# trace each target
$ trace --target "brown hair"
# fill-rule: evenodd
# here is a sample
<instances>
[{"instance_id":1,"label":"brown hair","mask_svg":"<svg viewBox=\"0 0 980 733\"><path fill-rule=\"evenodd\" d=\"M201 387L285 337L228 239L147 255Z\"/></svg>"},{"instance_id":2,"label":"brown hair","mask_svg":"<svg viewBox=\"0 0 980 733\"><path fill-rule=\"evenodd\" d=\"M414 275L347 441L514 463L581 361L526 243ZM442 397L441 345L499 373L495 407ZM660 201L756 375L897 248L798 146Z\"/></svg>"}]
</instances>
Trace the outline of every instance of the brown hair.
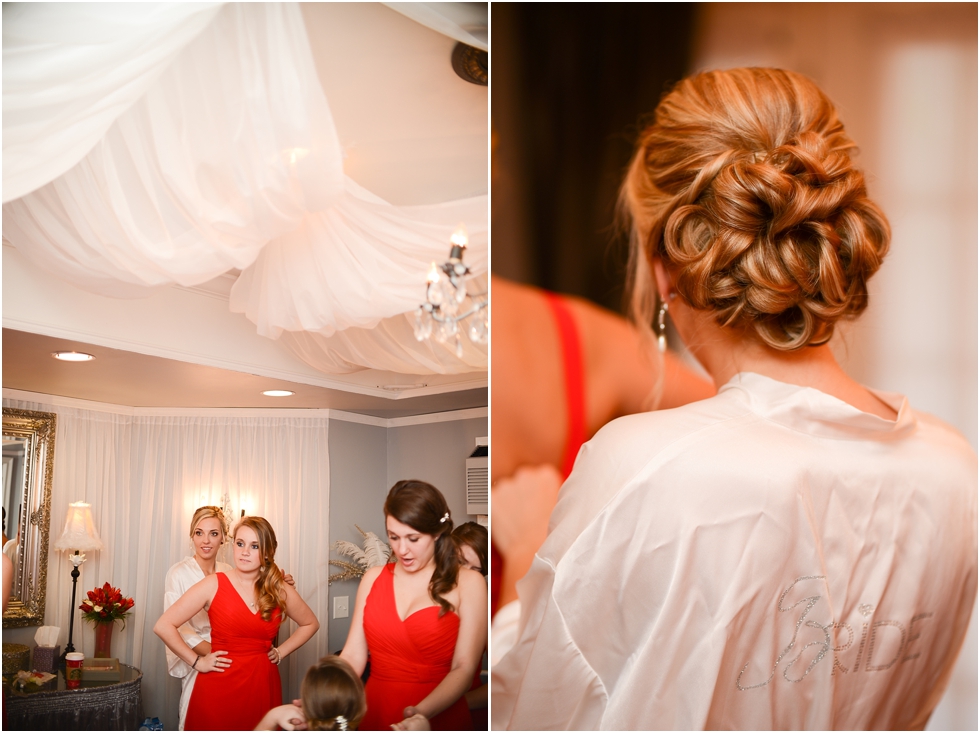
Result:
<instances>
[{"instance_id":1,"label":"brown hair","mask_svg":"<svg viewBox=\"0 0 980 733\"><path fill-rule=\"evenodd\" d=\"M222 539L222 544L227 540L228 526L221 507L207 505L197 508L192 517L189 534L192 538L194 533L201 521L210 518L215 518L219 521Z\"/></svg>"},{"instance_id":2,"label":"brown hair","mask_svg":"<svg viewBox=\"0 0 980 733\"><path fill-rule=\"evenodd\" d=\"M277 543L274 531L266 519L255 516L246 516L240 520L235 529L235 539L241 527L249 527L255 532L259 546L261 567L255 583L259 593L258 602L259 611L263 620L270 621L274 609L278 608L282 614L286 611L286 596L282 573L274 561Z\"/></svg>"},{"instance_id":3,"label":"brown hair","mask_svg":"<svg viewBox=\"0 0 980 733\"><path fill-rule=\"evenodd\" d=\"M788 351L828 342L838 319L857 317L868 306L867 281L877 270L889 247L890 231L884 215L867 197L863 174L850 163L853 146L831 102L813 82L797 73L776 69L753 68L701 73L681 81L658 105L652 123L642 132L621 193L621 201L633 224L630 264L631 313L639 325L651 324L655 303L649 260L659 257L676 278L677 293L695 309L714 311L719 325L743 329L774 349Z\"/></svg>"},{"instance_id":4,"label":"brown hair","mask_svg":"<svg viewBox=\"0 0 980 733\"><path fill-rule=\"evenodd\" d=\"M347 662L338 656L330 655L323 658L308 670L302 682L300 693L303 711L309 730L338 730L342 728L341 716L350 730L356 730L367 709L364 686L362 681Z\"/></svg>"},{"instance_id":5,"label":"brown hair","mask_svg":"<svg viewBox=\"0 0 980 733\"><path fill-rule=\"evenodd\" d=\"M487 562L488 546L488 532L486 528L475 522L470 521L462 524L453 530L452 537L462 555L462 545L468 545L476 554L480 562L481 573L486 577L488 572Z\"/></svg>"},{"instance_id":6,"label":"brown hair","mask_svg":"<svg viewBox=\"0 0 980 733\"><path fill-rule=\"evenodd\" d=\"M456 609L441 595L453 589L457 585L459 566L458 550L451 536L453 524L445 498L433 485L417 480L403 480L395 484L389 492L384 507L385 516L391 516L421 533L433 536L435 540L435 568L429 586L430 596L441 605L440 615Z\"/></svg>"}]
</instances>

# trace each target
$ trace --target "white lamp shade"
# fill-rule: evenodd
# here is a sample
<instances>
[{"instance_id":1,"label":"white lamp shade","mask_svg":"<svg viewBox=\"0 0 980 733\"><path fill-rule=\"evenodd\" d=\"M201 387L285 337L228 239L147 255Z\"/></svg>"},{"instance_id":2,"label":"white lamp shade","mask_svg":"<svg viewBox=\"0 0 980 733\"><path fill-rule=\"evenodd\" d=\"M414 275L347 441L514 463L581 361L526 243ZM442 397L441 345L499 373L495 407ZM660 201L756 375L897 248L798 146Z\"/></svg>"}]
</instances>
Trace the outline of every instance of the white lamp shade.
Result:
<instances>
[{"instance_id":1,"label":"white lamp shade","mask_svg":"<svg viewBox=\"0 0 980 733\"><path fill-rule=\"evenodd\" d=\"M102 549L103 545L95 528L91 513L90 505L81 501L70 504L63 533L55 544L55 549L64 550L92 551Z\"/></svg>"}]
</instances>

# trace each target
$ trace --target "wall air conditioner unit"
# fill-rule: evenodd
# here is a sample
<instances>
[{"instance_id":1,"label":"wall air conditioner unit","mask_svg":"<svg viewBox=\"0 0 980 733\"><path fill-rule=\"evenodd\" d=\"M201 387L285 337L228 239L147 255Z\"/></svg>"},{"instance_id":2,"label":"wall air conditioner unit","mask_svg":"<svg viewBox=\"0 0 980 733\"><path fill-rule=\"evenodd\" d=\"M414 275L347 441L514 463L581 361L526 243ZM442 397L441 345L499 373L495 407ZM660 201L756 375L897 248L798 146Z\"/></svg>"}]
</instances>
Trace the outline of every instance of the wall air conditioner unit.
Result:
<instances>
[{"instance_id":1,"label":"wall air conditioner unit","mask_svg":"<svg viewBox=\"0 0 980 733\"><path fill-rule=\"evenodd\" d=\"M489 515L489 463L487 439L478 437L476 450L466 459L466 483L467 513L471 515Z\"/></svg>"}]
</instances>

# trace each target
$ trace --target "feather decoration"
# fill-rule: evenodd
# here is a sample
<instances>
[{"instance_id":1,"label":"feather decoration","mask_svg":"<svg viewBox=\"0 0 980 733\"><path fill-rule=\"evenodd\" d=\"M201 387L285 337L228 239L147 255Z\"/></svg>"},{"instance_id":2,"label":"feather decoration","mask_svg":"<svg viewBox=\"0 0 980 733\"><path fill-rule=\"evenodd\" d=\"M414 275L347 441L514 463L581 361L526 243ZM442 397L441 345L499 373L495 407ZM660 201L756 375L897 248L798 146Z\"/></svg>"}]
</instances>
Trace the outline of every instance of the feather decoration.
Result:
<instances>
[{"instance_id":1,"label":"feather decoration","mask_svg":"<svg viewBox=\"0 0 980 733\"><path fill-rule=\"evenodd\" d=\"M363 575L364 569L357 565L345 561L329 560L329 564L338 567L342 568L342 572L334 573L328 577L328 584L337 581L349 580L359 578Z\"/></svg>"},{"instance_id":2,"label":"feather decoration","mask_svg":"<svg viewBox=\"0 0 980 733\"><path fill-rule=\"evenodd\" d=\"M355 524L355 526L361 534L364 539L364 551L365 561L368 567L384 566L390 557L391 553L391 549L389 545L383 541L374 532L366 532Z\"/></svg>"},{"instance_id":3,"label":"feather decoration","mask_svg":"<svg viewBox=\"0 0 980 733\"><path fill-rule=\"evenodd\" d=\"M354 562L349 562L341 560L329 560L329 564L341 568L342 572L331 574L328 578L328 582L347 580L360 578L368 568L386 565L391 553L391 548L376 535L372 532L366 532L355 524L363 539L364 549L351 542L343 540L338 540L332 543L331 548L342 555L351 558Z\"/></svg>"},{"instance_id":4,"label":"feather decoration","mask_svg":"<svg viewBox=\"0 0 980 733\"><path fill-rule=\"evenodd\" d=\"M368 563L365 551L353 543L345 540L339 540L333 543L333 548L340 554L351 558L359 565L363 568L371 567Z\"/></svg>"}]
</instances>

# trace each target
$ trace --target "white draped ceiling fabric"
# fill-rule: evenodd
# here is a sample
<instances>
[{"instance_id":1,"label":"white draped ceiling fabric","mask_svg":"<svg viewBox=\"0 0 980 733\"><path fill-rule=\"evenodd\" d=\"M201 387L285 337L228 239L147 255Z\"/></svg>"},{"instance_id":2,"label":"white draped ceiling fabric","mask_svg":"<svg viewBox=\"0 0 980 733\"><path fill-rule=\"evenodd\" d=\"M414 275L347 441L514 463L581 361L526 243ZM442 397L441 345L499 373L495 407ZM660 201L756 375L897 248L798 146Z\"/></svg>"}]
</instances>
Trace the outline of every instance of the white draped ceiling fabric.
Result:
<instances>
[{"instance_id":1,"label":"white draped ceiling fabric","mask_svg":"<svg viewBox=\"0 0 980 733\"><path fill-rule=\"evenodd\" d=\"M488 268L488 197L483 196L423 206L393 206L365 190L344 174L342 152L328 102L318 79L300 9L296 4L173 5L169 4L30 4L5 4L3 14L4 238L42 269L88 291L116 297L141 297L164 285L197 285L229 271L241 271L231 291L230 308L255 322L259 335L281 339L282 345L323 372L344 372L373 368L420 374L487 370L486 348L466 343L462 360L447 345L415 343L405 316L422 300L428 266L447 257L451 231L464 222L471 237L465 260L478 275ZM456 36L473 36L449 15L440 22ZM414 14L432 18L432 7L419 7Z\"/></svg>"}]
</instances>

